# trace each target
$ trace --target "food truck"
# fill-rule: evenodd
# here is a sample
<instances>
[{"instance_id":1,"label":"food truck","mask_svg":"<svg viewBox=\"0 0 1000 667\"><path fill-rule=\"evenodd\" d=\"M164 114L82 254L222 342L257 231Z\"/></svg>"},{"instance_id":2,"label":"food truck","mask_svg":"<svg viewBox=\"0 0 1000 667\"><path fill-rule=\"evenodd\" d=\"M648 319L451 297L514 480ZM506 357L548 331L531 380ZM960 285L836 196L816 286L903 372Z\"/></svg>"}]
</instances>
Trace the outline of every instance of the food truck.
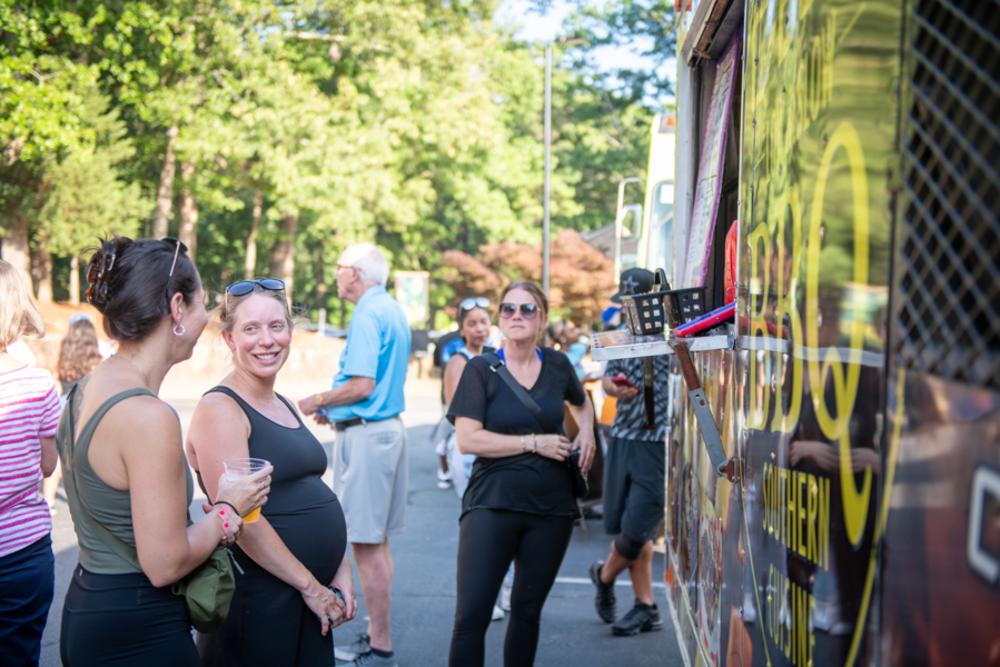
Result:
<instances>
[{"instance_id":1,"label":"food truck","mask_svg":"<svg viewBox=\"0 0 1000 667\"><path fill-rule=\"evenodd\" d=\"M676 360L667 448L665 525L667 598L686 665L1000 665L1000 80L1000 8L993 2L902 0L702 0L678 11L678 78L669 244L663 242L663 226L644 225L647 267L665 269L673 290L699 290L707 311L735 299L734 319L688 341L689 357L706 401L697 404ZM613 334L595 339L595 359L675 353L678 338L668 329L662 335Z\"/></svg>"}]
</instances>

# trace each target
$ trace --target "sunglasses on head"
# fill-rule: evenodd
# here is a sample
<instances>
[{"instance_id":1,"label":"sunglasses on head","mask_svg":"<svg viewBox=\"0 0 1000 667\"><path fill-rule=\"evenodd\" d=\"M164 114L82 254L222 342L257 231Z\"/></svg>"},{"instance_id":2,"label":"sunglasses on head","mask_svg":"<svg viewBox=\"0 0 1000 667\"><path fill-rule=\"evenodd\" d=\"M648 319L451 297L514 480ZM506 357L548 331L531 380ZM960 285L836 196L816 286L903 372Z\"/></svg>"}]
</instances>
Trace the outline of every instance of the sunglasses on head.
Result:
<instances>
[{"instance_id":1,"label":"sunglasses on head","mask_svg":"<svg viewBox=\"0 0 1000 667\"><path fill-rule=\"evenodd\" d=\"M282 280L274 278L261 278L259 279L247 279L234 282L227 286L225 290L226 302L226 306L228 310L228 297L231 295L235 297L239 297L244 296L254 291L255 287L260 286L262 289L272 291L281 291L285 289L285 284Z\"/></svg>"},{"instance_id":2,"label":"sunglasses on head","mask_svg":"<svg viewBox=\"0 0 1000 667\"><path fill-rule=\"evenodd\" d=\"M511 318L519 310L522 317L527 320L532 320L537 317L539 310L538 304L532 303L527 303L517 304L506 302L502 302L499 307L499 313L501 318Z\"/></svg>"},{"instance_id":3,"label":"sunglasses on head","mask_svg":"<svg viewBox=\"0 0 1000 667\"><path fill-rule=\"evenodd\" d=\"M184 250L185 254L188 250L187 246L174 237L163 237L160 242L170 243L174 243L174 251L171 266L168 275L168 281L172 276L175 270L180 250Z\"/></svg>"},{"instance_id":4,"label":"sunglasses on head","mask_svg":"<svg viewBox=\"0 0 1000 667\"><path fill-rule=\"evenodd\" d=\"M487 298L479 296L481 297L472 297L462 300L459 305L460 310L464 311L468 311L478 307L487 311L491 303Z\"/></svg>"}]
</instances>

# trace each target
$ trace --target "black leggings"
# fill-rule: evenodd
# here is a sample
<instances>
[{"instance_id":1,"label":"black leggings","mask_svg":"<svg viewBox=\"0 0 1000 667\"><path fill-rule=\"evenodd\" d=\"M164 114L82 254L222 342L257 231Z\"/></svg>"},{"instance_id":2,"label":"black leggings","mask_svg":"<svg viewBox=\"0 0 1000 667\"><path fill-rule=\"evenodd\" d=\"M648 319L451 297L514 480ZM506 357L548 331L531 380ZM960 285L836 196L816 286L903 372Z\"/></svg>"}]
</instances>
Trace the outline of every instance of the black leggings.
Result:
<instances>
[{"instance_id":1,"label":"black leggings","mask_svg":"<svg viewBox=\"0 0 1000 667\"><path fill-rule=\"evenodd\" d=\"M554 582L571 537L573 518L544 516L511 511L477 509L466 514L461 521L457 573L457 597L455 621L450 649L449 666L462 667L484 664L484 642L494 603L510 563L515 561L515 574L511 598L511 609L504 647L504 666L532 666L537 646L542 607Z\"/></svg>"},{"instance_id":2,"label":"black leggings","mask_svg":"<svg viewBox=\"0 0 1000 667\"><path fill-rule=\"evenodd\" d=\"M60 642L61 659L65 667L101 665L148 667L200 667L200 662L191 633L190 617L184 599L171 593L169 587L155 588L142 573L109 575L91 573L77 565L64 603Z\"/></svg>"}]
</instances>

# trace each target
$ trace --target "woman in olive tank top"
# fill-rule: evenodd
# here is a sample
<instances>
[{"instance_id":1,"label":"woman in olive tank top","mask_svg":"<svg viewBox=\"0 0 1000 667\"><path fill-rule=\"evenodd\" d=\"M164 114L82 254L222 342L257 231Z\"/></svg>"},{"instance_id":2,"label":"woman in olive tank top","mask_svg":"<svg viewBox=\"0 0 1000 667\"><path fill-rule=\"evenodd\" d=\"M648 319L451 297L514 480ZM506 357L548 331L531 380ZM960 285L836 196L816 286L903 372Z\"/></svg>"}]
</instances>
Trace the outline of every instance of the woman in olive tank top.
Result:
<instances>
[{"instance_id":1,"label":"woman in olive tank top","mask_svg":"<svg viewBox=\"0 0 1000 667\"><path fill-rule=\"evenodd\" d=\"M221 314L223 337L233 356L233 370L201 399L193 415L187 442L189 456L209 497L215 497L214 484L226 459L251 456L268 460L274 465L271 492L259 520L245 525L234 552L245 573L239 576L231 610L222 628L198 641L205 665L255 666L294 665L305 667L334 664L332 628L353 617L356 609L350 562L346 556L346 525L336 494L320 479L327 466L327 457L319 442L303 424L292 404L274 392L275 377L287 358L293 329L282 281L267 278L235 282L227 288Z\"/></svg>"},{"instance_id":2,"label":"woman in olive tank top","mask_svg":"<svg viewBox=\"0 0 1000 667\"><path fill-rule=\"evenodd\" d=\"M225 485L208 514L193 522L187 517L193 486L183 452L180 423L174 410L156 396L162 380L173 365L189 358L207 320L200 277L183 244L174 239L138 240L116 237L103 242L91 259L87 273L87 300L102 313L104 330L119 343L118 351L72 388L56 437L65 477L67 497L79 545L79 564L74 570L63 607L60 641L60 656L65 667L109 665L152 667L197 667L200 661L191 634L191 620L184 598L171 593L171 587L203 563L220 544L232 544L242 525L236 511L246 513L261 505L268 493L268 469L232 484L213 475L213 486ZM138 557L127 557L131 547Z\"/></svg>"}]
</instances>

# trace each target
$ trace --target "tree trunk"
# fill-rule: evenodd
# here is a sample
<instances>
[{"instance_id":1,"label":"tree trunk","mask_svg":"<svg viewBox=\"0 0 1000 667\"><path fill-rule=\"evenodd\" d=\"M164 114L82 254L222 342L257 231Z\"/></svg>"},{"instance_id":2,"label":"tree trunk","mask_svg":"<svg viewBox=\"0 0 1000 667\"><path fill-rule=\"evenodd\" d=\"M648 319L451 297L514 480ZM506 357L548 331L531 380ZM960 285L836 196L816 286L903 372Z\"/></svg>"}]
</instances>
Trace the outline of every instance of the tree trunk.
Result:
<instances>
[{"instance_id":1,"label":"tree trunk","mask_svg":"<svg viewBox=\"0 0 1000 667\"><path fill-rule=\"evenodd\" d=\"M321 241L317 241L314 248L313 257L313 269L315 285L315 307L324 313L327 306L327 300L328 286L326 278L325 251L325 246Z\"/></svg>"},{"instance_id":2,"label":"tree trunk","mask_svg":"<svg viewBox=\"0 0 1000 667\"><path fill-rule=\"evenodd\" d=\"M294 264L294 258L295 236L298 222L298 218L293 216L286 216L281 221L278 236L273 248L271 258L271 275L284 281L286 286L286 293L292 303Z\"/></svg>"},{"instance_id":3,"label":"tree trunk","mask_svg":"<svg viewBox=\"0 0 1000 667\"><path fill-rule=\"evenodd\" d=\"M194 260L197 248L197 229L199 218L199 211L197 203L191 193L191 180L196 167L190 162L184 162L181 167L182 187L180 201L180 220L178 234L178 239L188 247L188 257Z\"/></svg>"},{"instance_id":4,"label":"tree trunk","mask_svg":"<svg viewBox=\"0 0 1000 667\"><path fill-rule=\"evenodd\" d=\"M173 215L172 207L173 193L173 186L176 169L176 158L174 148L174 143L178 134L177 126L171 126L167 131L167 144L157 197L157 204L152 237L158 239L167 235L170 221Z\"/></svg>"},{"instance_id":5,"label":"tree trunk","mask_svg":"<svg viewBox=\"0 0 1000 667\"><path fill-rule=\"evenodd\" d=\"M263 199L263 189L258 187L255 191L253 200L251 226L249 234L247 238L246 245L247 250L245 258L244 276L247 280L255 277L255 270L257 255L257 240L262 213Z\"/></svg>"},{"instance_id":6,"label":"tree trunk","mask_svg":"<svg viewBox=\"0 0 1000 667\"><path fill-rule=\"evenodd\" d=\"M20 216L14 216L11 220L11 224L7 229L2 246L2 259L10 263L26 275L30 275L31 268L27 219Z\"/></svg>"},{"instance_id":7,"label":"tree trunk","mask_svg":"<svg viewBox=\"0 0 1000 667\"><path fill-rule=\"evenodd\" d=\"M39 238L36 249L32 254L32 277L36 287L36 297L39 302L49 304L53 302L52 278L52 258L46 247L44 239Z\"/></svg>"},{"instance_id":8,"label":"tree trunk","mask_svg":"<svg viewBox=\"0 0 1000 667\"><path fill-rule=\"evenodd\" d=\"M71 306L80 306L80 273L79 258L74 255L70 261L69 303Z\"/></svg>"}]
</instances>

